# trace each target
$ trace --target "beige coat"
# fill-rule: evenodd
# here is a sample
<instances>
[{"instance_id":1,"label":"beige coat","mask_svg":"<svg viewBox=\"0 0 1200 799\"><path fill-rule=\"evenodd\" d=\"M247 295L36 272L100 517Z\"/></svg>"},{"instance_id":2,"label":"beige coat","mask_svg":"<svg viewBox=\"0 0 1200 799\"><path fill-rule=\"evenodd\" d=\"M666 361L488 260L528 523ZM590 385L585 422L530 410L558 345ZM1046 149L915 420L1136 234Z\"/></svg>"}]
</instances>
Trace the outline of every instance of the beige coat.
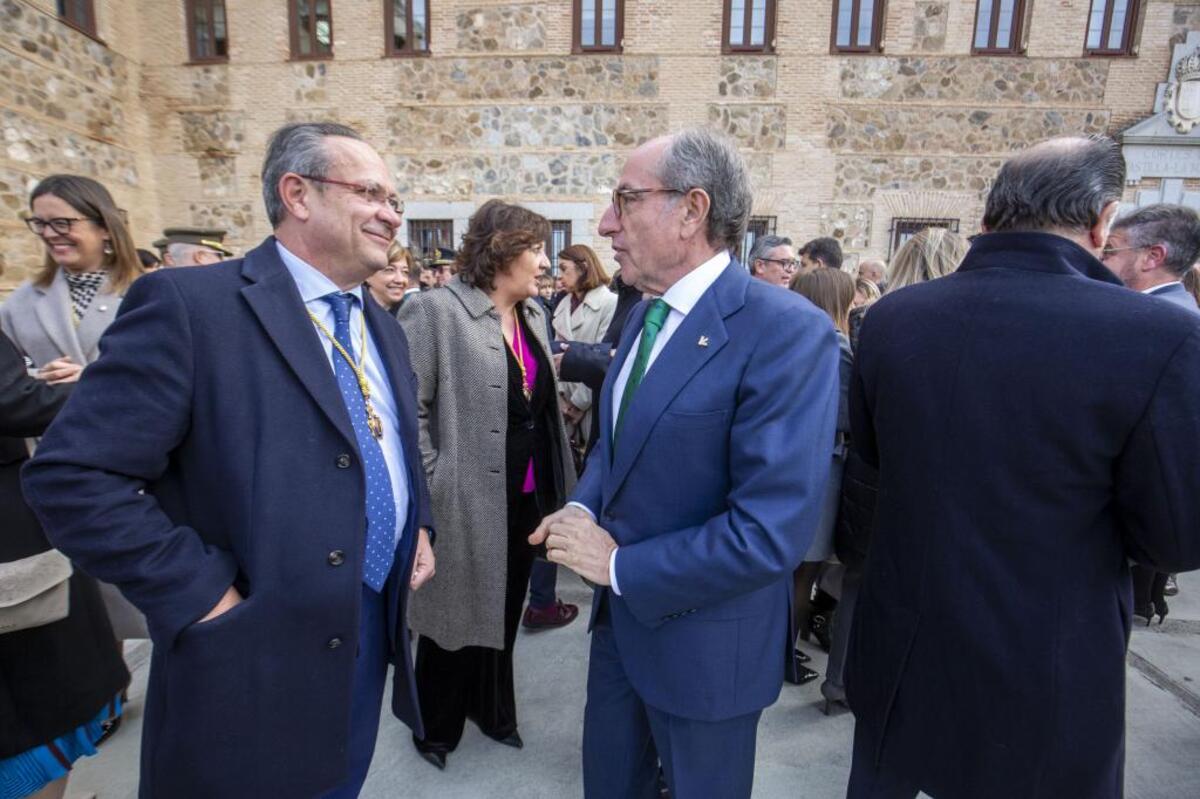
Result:
<instances>
[{"instance_id":1,"label":"beige coat","mask_svg":"<svg viewBox=\"0 0 1200 799\"><path fill-rule=\"evenodd\" d=\"M503 649L507 550L506 443L503 434L508 418L508 376L501 321L487 295L455 278L445 288L410 294L397 313L410 345L411 359L418 382L418 425L422 458L427 473L435 523L437 575L410 599L409 620L414 632L431 637L441 647L452 651L468 645ZM521 303L527 325L550 362L544 312L535 300ZM565 479L564 496L574 487L575 475L558 405L553 403L557 420L560 466Z\"/></svg>"},{"instance_id":2,"label":"beige coat","mask_svg":"<svg viewBox=\"0 0 1200 799\"><path fill-rule=\"evenodd\" d=\"M573 341L596 343L602 339L611 323L617 304L617 295L606 286L600 286L588 292L573 313L571 309L571 297L562 297L554 312L553 327L556 340ZM559 394L585 413L577 426L585 438L591 429L591 408L593 400L591 389L581 383L563 382Z\"/></svg>"}]
</instances>

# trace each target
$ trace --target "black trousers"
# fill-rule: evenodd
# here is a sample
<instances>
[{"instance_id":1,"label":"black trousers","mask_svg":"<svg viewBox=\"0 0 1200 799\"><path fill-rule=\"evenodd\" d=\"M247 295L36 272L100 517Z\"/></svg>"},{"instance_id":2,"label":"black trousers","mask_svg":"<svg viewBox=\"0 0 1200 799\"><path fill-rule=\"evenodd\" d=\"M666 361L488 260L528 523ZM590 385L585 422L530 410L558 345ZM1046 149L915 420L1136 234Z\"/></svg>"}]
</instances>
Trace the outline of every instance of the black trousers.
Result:
<instances>
[{"instance_id":1,"label":"black trousers","mask_svg":"<svg viewBox=\"0 0 1200 799\"><path fill-rule=\"evenodd\" d=\"M454 651L444 649L427 636L418 638L415 668L415 679L426 736L424 740L413 738L419 751L451 752L458 746L467 719L474 721L486 735L499 741L516 732L518 723L515 702L513 652L535 551L526 540L540 521L540 514L534 494L522 494L509 503L508 539L504 618L504 649L470 646Z\"/></svg>"}]
</instances>

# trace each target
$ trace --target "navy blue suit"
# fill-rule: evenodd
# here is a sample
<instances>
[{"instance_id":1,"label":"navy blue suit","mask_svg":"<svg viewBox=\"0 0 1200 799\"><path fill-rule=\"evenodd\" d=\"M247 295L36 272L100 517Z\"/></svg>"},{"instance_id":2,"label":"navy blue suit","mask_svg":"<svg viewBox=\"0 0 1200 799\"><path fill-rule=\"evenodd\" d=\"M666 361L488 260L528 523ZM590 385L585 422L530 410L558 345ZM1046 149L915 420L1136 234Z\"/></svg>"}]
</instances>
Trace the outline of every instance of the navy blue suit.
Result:
<instances>
[{"instance_id":1,"label":"navy blue suit","mask_svg":"<svg viewBox=\"0 0 1200 799\"><path fill-rule=\"evenodd\" d=\"M140 279L131 287L95 361L24 471L25 490L54 544L97 578L116 584L146 616L154 642L143 735L141 797L311 797L342 784L356 755L346 744L353 736L356 652L360 646L365 490L354 433L327 356L292 280L270 239L243 258L208 267L163 270ZM365 310L370 333L381 354L399 412L410 490L410 512L379 614L384 656L396 655L393 712L420 731L404 609L418 526L433 526L416 431L415 386L403 333L394 319L368 299ZM232 583L246 600L215 620L194 626Z\"/></svg>"},{"instance_id":2,"label":"navy blue suit","mask_svg":"<svg viewBox=\"0 0 1200 799\"><path fill-rule=\"evenodd\" d=\"M1180 283L1172 283L1164 286L1157 287L1146 292L1147 296L1154 296L1178 306L1193 313L1200 312L1200 308L1191 293Z\"/></svg>"},{"instance_id":3,"label":"navy blue suit","mask_svg":"<svg viewBox=\"0 0 1200 799\"><path fill-rule=\"evenodd\" d=\"M1200 568L1200 317L1128 290L1090 254L1068 239L1041 233L994 233L978 238L956 274L889 294L870 308L863 326L850 395L852 446L881 474L875 525L852 629L845 688L857 721L850 798L914 796L918 789L941 799L1117 799L1123 789L1125 654L1131 621L1130 558L1164 572Z\"/></svg>"},{"instance_id":4,"label":"navy blue suit","mask_svg":"<svg viewBox=\"0 0 1200 799\"><path fill-rule=\"evenodd\" d=\"M599 587L593 606L593 636L584 737L585 789L588 797L652 796L655 750L676 796L746 796L753 778L754 733L760 711L777 699L789 646L786 633L792 573L811 541L831 460L838 398L838 342L830 319L800 296L753 280L733 262L700 298L649 368L629 407L615 451L612 445L613 384L640 337L647 303L633 308L600 396L600 437L572 499L588 507L619 545L615 568L621 595Z\"/></svg>"}]
</instances>

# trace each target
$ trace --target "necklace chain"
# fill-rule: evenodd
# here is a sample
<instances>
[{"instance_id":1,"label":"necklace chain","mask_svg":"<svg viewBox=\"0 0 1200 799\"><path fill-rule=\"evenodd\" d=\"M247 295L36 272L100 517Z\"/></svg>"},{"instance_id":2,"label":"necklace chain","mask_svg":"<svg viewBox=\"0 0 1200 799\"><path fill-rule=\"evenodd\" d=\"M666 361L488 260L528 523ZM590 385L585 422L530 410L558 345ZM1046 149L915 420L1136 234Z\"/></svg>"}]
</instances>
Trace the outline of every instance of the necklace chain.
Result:
<instances>
[{"instance_id":1,"label":"necklace chain","mask_svg":"<svg viewBox=\"0 0 1200 799\"><path fill-rule=\"evenodd\" d=\"M525 362L523 342L520 325L515 307L513 313L514 330L513 335L514 342L510 343L506 337L505 342L517 362L521 375L522 392L527 402L531 400L533 392L533 387L529 385L527 369Z\"/></svg>"},{"instance_id":2,"label":"necklace chain","mask_svg":"<svg viewBox=\"0 0 1200 799\"><path fill-rule=\"evenodd\" d=\"M381 438L383 434L382 420L375 411L371 402L371 394L365 371L362 365L366 357L365 313L360 319L360 335L359 360L357 364L343 346L321 321L309 310L308 315L313 322L345 360L351 368L354 374L364 401L364 405L368 426L373 436L377 439Z\"/></svg>"}]
</instances>

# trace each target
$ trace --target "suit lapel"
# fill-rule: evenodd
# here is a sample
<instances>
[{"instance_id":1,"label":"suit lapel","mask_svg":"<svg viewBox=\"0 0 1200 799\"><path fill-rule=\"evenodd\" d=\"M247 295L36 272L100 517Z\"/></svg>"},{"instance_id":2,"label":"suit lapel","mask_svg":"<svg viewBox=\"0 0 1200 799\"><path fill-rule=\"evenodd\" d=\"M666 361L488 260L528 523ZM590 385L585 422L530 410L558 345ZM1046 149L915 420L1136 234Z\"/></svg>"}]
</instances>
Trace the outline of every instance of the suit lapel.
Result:
<instances>
[{"instance_id":1,"label":"suit lapel","mask_svg":"<svg viewBox=\"0 0 1200 799\"><path fill-rule=\"evenodd\" d=\"M69 291L66 280L60 268L56 273L51 285L39 294L34 311L48 338L56 345L61 355L70 356L77 364L86 364L85 354L80 345L72 319Z\"/></svg>"},{"instance_id":2,"label":"suit lapel","mask_svg":"<svg viewBox=\"0 0 1200 799\"><path fill-rule=\"evenodd\" d=\"M296 285L279 257L272 237L246 255L242 274L253 283L242 289L242 293L269 337L320 408L348 442L357 447L357 440L327 357L313 329Z\"/></svg>"},{"instance_id":3,"label":"suit lapel","mask_svg":"<svg viewBox=\"0 0 1200 799\"><path fill-rule=\"evenodd\" d=\"M714 291L710 290L703 295L655 359L633 397L615 450L610 480L606 482L606 501L615 495L641 451L653 427L679 392L705 363L721 350L729 339ZM643 312L639 314L638 335L640 339ZM701 336L708 341L704 346L700 344Z\"/></svg>"}]
</instances>

